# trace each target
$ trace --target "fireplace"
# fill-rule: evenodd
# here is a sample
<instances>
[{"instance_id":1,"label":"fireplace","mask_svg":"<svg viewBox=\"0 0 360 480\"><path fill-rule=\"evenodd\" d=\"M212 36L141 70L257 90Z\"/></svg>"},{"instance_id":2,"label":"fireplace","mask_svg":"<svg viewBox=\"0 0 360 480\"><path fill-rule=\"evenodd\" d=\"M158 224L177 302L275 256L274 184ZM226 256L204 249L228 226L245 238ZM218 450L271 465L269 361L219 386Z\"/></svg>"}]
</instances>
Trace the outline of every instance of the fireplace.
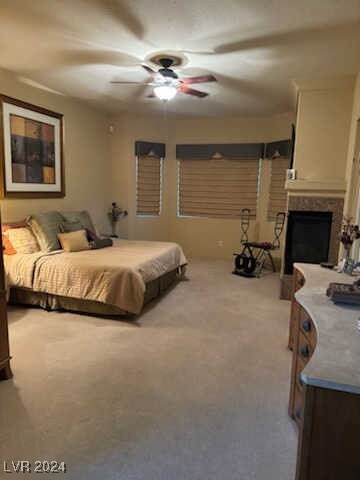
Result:
<instances>
[{"instance_id":1,"label":"fireplace","mask_svg":"<svg viewBox=\"0 0 360 480\"><path fill-rule=\"evenodd\" d=\"M310 195L310 191L307 195L288 195L288 216L284 249L282 259L282 270L281 279L280 298L285 299L291 299L292 279L292 262L315 263L319 263L322 261L326 261L336 264L338 260L339 244L340 246L339 233L341 229L343 210L343 197L329 197L317 195Z\"/></svg>"},{"instance_id":2,"label":"fireplace","mask_svg":"<svg viewBox=\"0 0 360 480\"><path fill-rule=\"evenodd\" d=\"M316 264L329 260L329 252L333 214L330 212L306 211L290 211L288 214L288 221L286 237L286 241L284 269L284 273L288 275L293 274L293 262L312 263Z\"/></svg>"}]
</instances>

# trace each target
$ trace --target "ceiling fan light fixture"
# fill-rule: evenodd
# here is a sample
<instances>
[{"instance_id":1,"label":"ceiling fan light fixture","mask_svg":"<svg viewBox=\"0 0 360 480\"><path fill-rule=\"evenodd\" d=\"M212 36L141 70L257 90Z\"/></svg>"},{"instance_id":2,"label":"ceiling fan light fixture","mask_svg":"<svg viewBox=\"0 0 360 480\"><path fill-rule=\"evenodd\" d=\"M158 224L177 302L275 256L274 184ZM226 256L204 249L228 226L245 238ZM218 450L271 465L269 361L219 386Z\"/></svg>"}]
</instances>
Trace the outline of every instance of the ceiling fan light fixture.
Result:
<instances>
[{"instance_id":1,"label":"ceiling fan light fixture","mask_svg":"<svg viewBox=\"0 0 360 480\"><path fill-rule=\"evenodd\" d=\"M170 85L161 85L154 88L154 92L155 96L161 100L165 101L169 101L173 99L176 96L177 90L174 86Z\"/></svg>"}]
</instances>

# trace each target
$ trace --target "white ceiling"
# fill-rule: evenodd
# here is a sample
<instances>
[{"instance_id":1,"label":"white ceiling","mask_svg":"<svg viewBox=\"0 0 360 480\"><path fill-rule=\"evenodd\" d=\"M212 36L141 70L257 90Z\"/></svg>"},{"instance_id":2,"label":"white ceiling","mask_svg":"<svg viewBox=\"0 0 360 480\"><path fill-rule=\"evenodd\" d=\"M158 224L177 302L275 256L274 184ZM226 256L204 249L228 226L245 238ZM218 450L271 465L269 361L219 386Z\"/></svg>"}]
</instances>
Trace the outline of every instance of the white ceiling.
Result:
<instances>
[{"instance_id":1,"label":"white ceiling","mask_svg":"<svg viewBox=\"0 0 360 480\"><path fill-rule=\"evenodd\" d=\"M182 51L189 62L176 72L183 76L211 73L217 77L218 83L200 84L193 87L210 93L209 97L203 99L180 94L166 106L169 112L188 115L271 115L292 110L292 79L354 74L360 70L360 0L187 0L0 0L0 66L13 71L24 81L31 81L64 94L84 99L110 112L117 112L125 110L151 112L164 108L159 100L145 98L152 89L138 85L110 85L110 80L147 81L149 77L139 64L152 53L160 51Z\"/></svg>"}]
</instances>

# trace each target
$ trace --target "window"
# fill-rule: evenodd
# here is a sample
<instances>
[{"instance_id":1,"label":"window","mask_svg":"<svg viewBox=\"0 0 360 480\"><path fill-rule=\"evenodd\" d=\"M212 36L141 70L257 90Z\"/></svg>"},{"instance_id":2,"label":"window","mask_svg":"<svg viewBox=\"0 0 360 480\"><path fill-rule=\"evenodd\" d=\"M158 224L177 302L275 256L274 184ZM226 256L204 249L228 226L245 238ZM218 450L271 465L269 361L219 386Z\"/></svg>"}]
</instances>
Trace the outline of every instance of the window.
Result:
<instances>
[{"instance_id":1,"label":"window","mask_svg":"<svg viewBox=\"0 0 360 480\"><path fill-rule=\"evenodd\" d=\"M196 160L179 160L178 211L178 216L218 218L240 218L242 208L250 209L252 216L256 216L259 168L259 159L236 160L224 159Z\"/></svg>"},{"instance_id":2,"label":"window","mask_svg":"<svg viewBox=\"0 0 360 480\"><path fill-rule=\"evenodd\" d=\"M285 189L286 173L286 169L288 169L290 165L290 160L287 158L278 158L271 160L271 172L270 187L268 209L268 220L273 221L275 218L277 213L281 211L286 211L287 203L287 194Z\"/></svg>"},{"instance_id":3,"label":"window","mask_svg":"<svg viewBox=\"0 0 360 480\"><path fill-rule=\"evenodd\" d=\"M162 159L150 156L141 156L137 158L136 164L137 186L137 199L136 197L137 205L136 214L139 216L156 216L160 215L161 211L162 164Z\"/></svg>"}]
</instances>

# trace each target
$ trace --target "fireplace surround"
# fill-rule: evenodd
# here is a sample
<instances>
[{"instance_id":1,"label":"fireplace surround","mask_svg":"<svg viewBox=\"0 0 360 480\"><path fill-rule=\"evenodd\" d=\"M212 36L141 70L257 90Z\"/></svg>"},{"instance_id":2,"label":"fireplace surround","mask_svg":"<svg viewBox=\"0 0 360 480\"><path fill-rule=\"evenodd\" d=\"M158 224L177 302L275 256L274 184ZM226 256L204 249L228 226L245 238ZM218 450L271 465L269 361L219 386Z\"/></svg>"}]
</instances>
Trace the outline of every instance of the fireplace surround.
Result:
<instances>
[{"instance_id":1,"label":"fireplace surround","mask_svg":"<svg viewBox=\"0 0 360 480\"><path fill-rule=\"evenodd\" d=\"M340 243L339 236L341 229L343 214L344 201L342 197L338 197L307 195L289 195L288 200L288 212L290 216L287 221L285 246L283 255L280 294L280 298L285 299L290 299L290 295L292 283L292 269L288 267L291 259L285 255L290 248L287 242L292 240L288 238L293 232L288 231L292 228L291 219L291 215L296 216L296 212L304 215L298 215L305 224L305 242L297 249L297 254L306 252L306 241L317 236L315 240L320 251L317 257L314 251L314 243L310 246L308 259L295 258L293 261L303 261L311 263L320 263L320 261L327 261L336 264L338 261L338 255ZM319 225L314 224L311 230L311 223L317 216ZM321 234L322 229L323 243L319 241L318 235ZM309 224L306 226L306 215L309 219ZM314 213L312 220L310 215Z\"/></svg>"},{"instance_id":2,"label":"fireplace surround","mask_svg":"<svg viewBox=\"0 0 360 480\"><path fill-rule=\"evenodd\" d=\"M304 211L289 211L288 216L284 265L284 273L291 275L293 272L293 263L297 262L306 263L320 263L328 260L330 242L332 219L332 212Z\"/></svg>"}]
</instances>

